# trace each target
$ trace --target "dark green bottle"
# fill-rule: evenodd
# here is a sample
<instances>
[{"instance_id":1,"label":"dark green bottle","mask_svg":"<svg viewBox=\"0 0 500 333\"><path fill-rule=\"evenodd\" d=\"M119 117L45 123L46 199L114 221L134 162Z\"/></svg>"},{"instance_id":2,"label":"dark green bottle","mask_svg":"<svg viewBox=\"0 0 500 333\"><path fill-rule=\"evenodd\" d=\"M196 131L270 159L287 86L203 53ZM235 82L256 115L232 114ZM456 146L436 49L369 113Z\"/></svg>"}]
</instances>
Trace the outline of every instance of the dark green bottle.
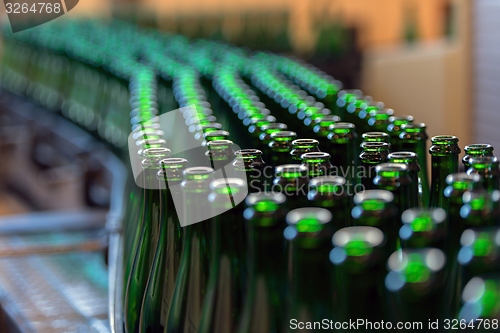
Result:
<instances>
[{"instance_id":1,"label":"dark green bottle","mask_svg":"<svg viewBox=\"0 0 500 333\"><path fill-rule=\"evenodd\" d=\"M247 183L249 193L256 193L260 192L264 189L263 176L265 164L262 158L262 151L255 149L243 149L235 152L235 159L233 163L233 166L237 172L246 175L245 179Z\"/></svg>"},{"instance_id":2,"label":"dark green bottle","mask_svg":"<svg viewBox=\"0 0 500 333\"><path fill-rule=\"evenodd\" d=\"M398 210L399 214L402 214L405 210L416 207L411 205L411 179L409 173L408 168L405 164L391 163L384 163L376 166L376 176L373 182L376 189L386 190L392 192L394 196L394 203Z\"/></svg>"},{"instance_id":3,"label":"dark green bottle","mask_svg":"<svg viewBox=\"0 0 500 333\"><path fill-rule=\"evenodd\" d=\"M383 232L379 228L364 226L341 228L332 237L333 248L330 253L329 257L334 269L334 278L331 283L335 288L334 294L339 297L335 300L334 313L338 313L340 321L348 321L352 319L379 320L383 318L384 303L383 284L385 272L385 266L389 253L386 247L386 239ZM378 304L374 308L373 304Z\"/></svg>"},{"instance_id":4,"label":"dark green bottle","mask_svg":"<svg viewBox=\"0 0 500 333\"><path fill-rule=\"evenodd\" d=\"M403 131L402 126L413 123L413 116L409 115L404 115L402 116L391 116L389 119L389 124L387 128L387 131L390 136L390 141L392 149L395 152L403 151L404 150L400 141L400 136Z\"/></svg>"},{"instance_id":5,"label":"dark green bottle","mask_svg":"<svg viewBox=\"0 0 500 333\"><path fill-rule=\"evenodd\" d=\"M462 157L462 162L464 166L464 171L467 171L470 167L470 165L469 160L474 157L493 156L494 156L493 152L494 148L492 145L488 144L473 144L465 146L464 150L465 154L463 158Z\"/></svg>"},{"instance_id":6,"label":"dark green bottle","mask_svg":"<svg viewBox=\"0 0 500 333\"><path fill-rule=\"evenodd\" d=\"M230 140L212 140L207 143L207 150L205 154L211 164L207 165L215 170L223 169L227 165L232 162L234 157L233 142Z\"/></svg>"},{"instance_id":7,"label":"dark green bottle","mask_svg":"<svg viewBox=\"0 0 500 333\"><path fill-rule=\"evenodd\" d=\"M444 194L444 190L446 187L446 178L449 174L458 173L458 155L460 154L461 150L458 145L458 138L454 136L444 136L436 136L431 139L432 145L429 150L431 157L432 166L431 185L429 207L440 207L447 210L447 201Z\"/></svg>"},{"instance_id":8,"label":"dark green bottle","mask_svg":"<svg viewBox=\"0 0 500 333\"><path fill-rule=\"evenodd\" d=\"M260 147L268 149L268 145L271 141L271 134L277 132L282 131L286 131L288 128L286 124L282 123L269 123L271 124L264 125L260 128L261 134L260 132L259 139L261 143ZM270 160L267 158L265 158L265 160Z\"/></svg>"},{"instance_id":9,"label":"dark green bottle","mask_svg":"<svg viewBox=\"0 0 500 333\"><path fill-rule=\"evenodd\" d=\"M386 237L386 247L389 252L396 250L398 239L398 230L400 226L397 209L393 203L394 197L392 193L386 190L369 190L357 193L354 197L355 206L351 213L353 226L366 226L377 227L383 232Z\"/></svg>"},{"instance_id":10,"label":"dark green bottle","mask_svg":"<svg viewBox=\"0 0 500 333\"><path fill-rule=\"evenodd\" d=\"M306 153L302 155L302 165L308 169L308 177L312 179L313 178L323 176L327 176L331 174L333 167L330 161L330 156L328 153L320 152L309 152L311 153Z\"/></svg>"},{"instance_id":11,"label":"dark green bottle","mask_svg":"<svg viewBox=\"0 0 500 333\"><path fill-rule=\"evenodd\" d=\"M473 191L478 190L481 186L481 177L476 174L457 173L455 174L451 174L446 177L446 182L448 185L444 190L444 195L447 201L445 206L448 211L448 217L447 226L450 244L455 244L454 248L455 254L458 249L459 240L465 228L465 223L460 214L460 212L463 206L463 195L468 191Z\"/></svg>"},{"instance_id":12,"label":"dark green bottle","mask_svg":"<svg viewBox=\"0 0 500 333\"><path fill-rule=\"evenodd\" d=\"M313 152L319 152L319 141L314 139L297 139L292 141L292 149L290 152L291 157L294 163L300 163L303 161L302 160L301 156L306 153Z\"/></svg>"},{"instance_id":13,"label":"dark green bottle","mask_svg":"<svg viewBox=\"0 0 500 333\"><path fill-rule=\"evenodd\" d=\"M139 317L143 298L159 236L161 204L161 192L159 188L159 182L156 175L159 169L159 161L165 158L170 154L170 150L166 148L149 148L144 150L142 163L144 176L142 178L143 182L140 185L144 190L143 206L141 207L140 222L134 232L138 233L138 238L133 238L132 245L134 247L129 255L130 260L127 264L125 275L126 283L124 297L124 325L126 332L130 333L139 331Z\"/></svg>"},{"instance_id":14,"label":"dark green bottle","mask_svg":"<svg viewBox=\"0 0 500 333\"><path fill-rule=\"evenodd\" d=\"M211 206L208 201L209 186L212 179L214 170L207 167L191 167L184 170L184 179L180 185L183 192L183 211L180 220L183 227L182 253L170 310L165 320L165 333L192 332L197 332L200 324L203 301L206 295L206 289L209 276L209 265L211 260L210 243L211 221L207 216L211 217Z\"/></svg>"},{"instance_id":15,"label":"dark green bottle","mask_svg":"<svg viewBox=\"0 0 500 333\"><path fill-rule=\"evenodd\" d=\"M292 147L292 143L297 137L297 133L290 131L280 131L271 134L271 140L268 145L269 153L271 154L270 165L274 167L285 164L290 163L292 160L290 154Z\"/></svg>"},{"instance_id":16,"label":"dark green bottle","mask_svg":"<svg viewBox=\"0 0 500 333\"><path fill-rule=\"evenodd\" d=\"M418 158L416 154L412 152L394 152L389 154L388 159L390 163L398 163L407 165L409 175L411 179L410 190L410 206L413 208L419 207L423 207L422 197L419 195L421 186L421 180L419 176L420 168L418 162Z\"/></svg>"},{"instance_id":17,"label":"dark green bottle","mask_svg":"<svg viewBox=\"0 0 500 333\"><path fill-rule=\"evenodd\" d=\"M339 229L350 225L350 208L352 205L351 194L349 194L345 178L338 176L323 176L321 177L315 177L309 181L309 186L308 199L311 205L317 207L328 209L332 214L332 222L335 228Z\"/></svg>"},{"instance_id":18,"label":"dark green bottle","mask_svg":"<svg viewBox=\"0 0 500 333\"><path fill-rule=\"evenodd\" d=\"M178 191L180 183L182 180L182 174L188 163L187 160L180 158L168 158L160 161L161 168L158 172L157 176L160 181L160 185L164 187L160 199L160 214L159 218L160 222L159 239L155 251L151 272L149 276L142 304L140 319L140 332L163 333L165 323L164 322L166 315L170 308L179 264L181 248L181 229L178 217L175 211L173 196L178 195L170 193L172 191Z\"/></svg>"},{"instance_id":19,"label":"dark green bottle","mask_svg":"<svg viewBox=\"0 0 500 333\"><path fill-rule=\"evenodd\" d=\"M371 131L382 132L387 131L387 129L390 124L390 117L392 117L394 113L393 109L384 108L377 110L373 110L369 112L369 116L366 122L367 126L365 131Z\"/></svg>"},{"instance_id":20,"label":"dark green bottle","mask_svg":"<svg viewBox=\"0 0 500 333\"><path fill-rule=\"evenodd\" d=\"M421 249L407 249L394 252L390 257L388 261L388 266L389 272L385 279L385 286L389 293L389 309L392 311L387 315L394 320L405 322L422 322L425 326L430 320L433 321L440 319L443 310L442 305L444 300L444 288L447 274L445 270L447 259L444 252L435 248L423 248Z\"/></svg>"},{"instance_id":21,"label":"dark green bottle","mask_svg":"<svg viewBox=\"0 0 500 333\"><path fill-rule=\"evenodd\" d=\"M500 163L497 157L491 156L484 156L482 157L473 157L469 159L470 167L467 171L468 174L480 174L483 180L483 185L486 190L491 193L491 192L500 190Z\"/></svg>"},{"instance_id":22,"label":"dark green bottle","mask_svg":"<svg viewBox=\"0 0 500 333\"><path fill-rule=\"evenodd\" d=\"M286 164L275 167L275 176L271 190L274 193L282 193L287 197L286 206L289 210L298 207L305 206L307 203L307 185L309 180L308 175L308 169L304 166L297 164Z\"/></svg>"},{"instance_id":23,"label":"dark green bottle","mask_svg":"<svg viewBox=\"0 0 500 333\"><path fill-rule=\"evenodd\" d=\"M330 127L331 132L328 136L329 144L329 148L327 151L331 156L331 162L334 168L333 175L341 176L346 179L346 186L354 188L357 184L358 164L359 149L356 142L357 138L356 129L355 125L351 123L340 122L335 124Z\"/></svg>"},{"instance_id":24,"label":"dark green bottle","mask_svg":"<svg viewBox=\"0 0 500 333\"><path fill-rule=\"evenodd\" d=\"M474 277L470 280L465 287L462 294L462 299L464 304L458 315L459 322L471 323L475 324L473 329L470 329L470 332L478 332L485 333L494 331L499 329L500 305L500 279L497 274L489 274Z\"/></svg>"},{"instance_id":25,"label":"dark green bottle","mask_svg":"<svg viewBox=\"0 0 500 333\"><path fill-rule=\"evenodd\" d=\"M263 192L259 194L252 194L247 197L246 202L247 208L243 215L246 220L248 235L248 269L249 273L248 284L248 292L245 299L243 309L237 331L239 333L255 333L266 332L273 333L282 332L286 312L285 305L289 294L287 286L287 270L286 241L283 235L286 225L285 218L286 214L283 208L286 197L280 193Z\"/></svg>"},{"instance_id":26,"label":"dark green bottle","mask_svg":"<svg viewBox=\"0 0 500 333\"><path fill-rule=\"evenodd\" d=\"M235 332L239 317L243 307L243 300L246 294L246 249L245 226L242 222L243 204L241 199L246 196L246 182L238 178L223 178L214 180L210 185L211 191L209 198L209 203L218 213L213 219L211 250L210 276L206 289L206 295L204 300L201 321L198 333L231 333Z\"/></svg>"},{"instance_id":27,"label":"dark green bottle","mask_svg":"<svg viewBox=\"0 0 500 333\"><path fill-rule=\"evenodd\" d=\"M287 215L287 221L289 225L284 232L285 238L290 242L291 268L291 291L288 312L285 322L285 332L293 331L294 320L302 322L320 321L325 318L335 320L335 310L333 306L334 297L332 279L333 271L331 265L326 265L331 247L331 238L335 230L331 222L332 215L327 209L307 207L291 210Z\"/></svg>"},{"instance_id":28,"label":"dark green bottle","mask_svg":"<svg viewBox=\"0 0 500 333\"><path fill-rule=\"evenodd\" d=\"M463 282L467 282L473 277L477 275L492 273L500 273L500 227L479 227L465 230L461 236L460 243L461 247L457 258L462 270Z\"/></svg>"},{"instance_id":29,"label":"dark green bottle","mask_svg":"<svg viewBox=\"0 0 500 333\"><path fill-rule=\"evenodd\" d=\"M320 140L320 149L324 151L328 150L328 142L327 138L330 132L330 127L335 124L342 121L339 116L333 115L327 115L315 119L311 125L314 133Z\"/></svg>"},{"instance_id":30,"label":"dark green bottle","mask_svg":"<svg viewBox=\"0 0 500 333\"><path fill-rule=\"evenodd\" d=\"M388 156L390 152L390 144L383 142L366 142L361 144L361 152L359 156L360 166L360 170L358 171L359 183L363 185L365 190L374 189L373 181L376 176L375 167L380 164L388 162Z\"/></svg>"},{"instance_id":31,"label":"dark green bottle","mask_svg":"<svg viewBox=\"0 0 500 333\"><path fill-rule=\"evenodd\" d=\"M483 189L480 190L468 191L464 193L462 199L464 204L460 210L460 215L463 220L466 229L467 228L486 226L494 226L492 225L500 226L500 212L498 208L500 201L500 191L495 191L490 193Z\"/></svg>"},{"instance_id":32,"label":"dark green bottle","mask_svg":"<svg viewBox=\"0 0 500 333\"><path fill-rule=\"evenodd\" d=\"M404 212L401 217L403 225L399 230L399 235L402 249L434 247L446 252L445 241L447 234L445 223L448 214L441 208L412 208Z\"/></svg>"},{"instance_id":33,"label":"dark green bottle","mask_svg":"<svg viewBox=\"0 0 500 333\"><path fill-rule=\"evenodd\" d=\"M403 132L400 134L401 146L402 151L409 151L418 155L418 163L421 169L420 173L419 190L419 194L422 199L423 207L428 207L430 194L429 185L429 176L427 164L427 157L428 153L427 148L427 143L428 137L426 133L426 125L423 123L413 123L409 124L403 124L401 127Z\"/></svg>"}]
</instances>

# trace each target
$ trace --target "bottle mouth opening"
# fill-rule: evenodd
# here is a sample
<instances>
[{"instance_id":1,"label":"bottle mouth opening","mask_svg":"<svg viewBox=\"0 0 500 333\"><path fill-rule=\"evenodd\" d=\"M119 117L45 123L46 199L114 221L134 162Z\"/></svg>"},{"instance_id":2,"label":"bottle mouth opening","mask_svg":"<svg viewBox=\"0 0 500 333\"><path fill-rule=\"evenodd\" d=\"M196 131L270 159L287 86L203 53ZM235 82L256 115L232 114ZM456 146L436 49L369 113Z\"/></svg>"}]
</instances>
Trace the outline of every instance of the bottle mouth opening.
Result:
<instances>
[{"instance_id":1,"label":"bottle mouth opening","mask_svg":"<svg viewBox=\"0 0 500 333\"><path fill-rule=\"evenodd\" d=\"M366 132L362 134L362 138L389 138L389 136L387 133L383 132Z\"/></svg>"},{"instance_id":2,"label":"bottle mouth opening","mask_svg":"<svg viewBox=\"0 0 500 333\"><path fill-rule=\"evenodd\" d=\"M315 139L297 139L292 141L292 146L295 148L313 148L318 146L319 145L319 141Z\"/></svg>"},{"instance_id":3,"label":"bottle mouth opening","mask_svg":"<svg viewBox=\"0 0 500 333\"><path fill-rule=\"evenodd\" d=\"M323 225L328 223L331 221L332 215L329 211L323 208L303 207L305 208L298 208L291 211L287 214L286 219L287 223L291 225L295 225L298 232L316 232L321 230Z\"/></svg>"},{"instance_id":4,"label":"bottle mouth opening","mask_svg":"<svg viewBox=\"0 0 500 333\"><path fill-rule=\"evenodd\" d=\"M198 180L207 179L214 173L214 169L213 169L209 167L198 166L196 167L186 168L183 173L185 179L192 180Z\"/></svg>"},{"instance_id":5,"label":"bottle mouth opening","mask_svg":"<svg viewBox=\"0 0 500 333\"><path fill-rule=\"evenodd\" d=\"M323 152L309 152L301 155L301 159L304 160L311 162L310 160L318 159L319 161L317 162L320 162L324 160L329 160L331 156L330 154Z\"/></svg>"},{"instance_id":6,"label":"bottle mouth opening","mask_svg":"<svg viewBox=\"0 0 500 333\"><path fill-rule=\"evenodd\" d=\"M384 242L384 235L382 231L376 227L362 226L356 226L352 227L347 227L339 230L332 236L332 243L335 247L344 248L352 248L349 254L356 256L367 254L371 249L380 245Z\"/></svg>"},{"instance_id":7,"label":"bottle mouth opening","mask_svg":"<svg viewBox=\"0 0 500 333\"><path fill-rule=\"evenodd\" d=\"M400 116L391 116L390 119L389 119L391 123L393 123L397 125L407 124L413 122L414 118L413 116L409 115L404 115Z\"/></svg>"},{"instance_id":8,"label":"bottle mouth opening","mask_svg":"<svg viewBox=\"0 0 500 333\"><path fill-rule=\"evenodd\" d=\"M464 149L465 152L468 153L473 152L477 150L489 150L493 151L494 149L494 147L492 145L488 144L470 144L472 145L467 145Z\"/></svg>"},{"instance_id":9,"label":"bottle mouth opening","mask_svg":"<svg viewBox=\"0 0 500 333\"><path fill-rule=\"evenodd\" d=\"M262 151L261 151L257 149L242 149L237 151L233 154L238 158L244 158L242 159L249 158L257 158L262 156Z\"/></svg>"},{"instance_id":10,"label":"bottle mouth opening","mask_svg":"<svg viewBox=\"0 0 500 333\"><path fill-rule=\"evenodd\" d=\"M278 205L282 204L286 201L286 197L283 193L273 192L259 192L261 193L257 193L249 194L246 199L245 202L248 207L252 207L257 205L261 203L265 203L272 202Z\"/></svg>"},{"instance_id":11,"label":"bottle mouth opening","mask_svg":"<svg viewBox=\"0 0 500 333\"><path fill-rule=\"evenodd\" d=\"M446 183L449 185L454 185L455 183L468 184L477 183L481 181L481 176L478 174L473 174L475 173L470 174L464 173L454 173L456 174L451 174L446 177Z\"/></svg>"},{"instance_id":12,"label":"bottle mouth opening","mask_svg":"<svg viewBox=\"0 0 500 333\"><path fill-rule=\"evenodd\" d=\"M441 208L424 208L422 209L408 209L403 213L401 218L403 223L408 224L412 224L416 226L415 224L421 225L434 223L435 224L443 223L445 221L447 214L445 210ZM413 231L419 231L424 228L412 228Z\"/></svg>"},{"instance_id":13,"label":"bottle mouth opening","mask_svg":"<svg viewBox=\"0 0 500 333\"><path fill-rule=\"evenodd\" d=\"M431 142L434 144L445 144L456 143L459 141L458 137L451 135L438 135L440 136L435 136L431 138Z\"/></svg>"},{"instance_id":14,"label":"bottle mouth opening","mask_svg":"<svg viewBox=\"0 0 500 333\"><path fill-rule=\"evenodd\" d=\"M420 283L427 282L430 277L429 274L440 271L444 268L446 261L446 257L442 250L434 248L429 248L427 249L413 249L394 252L390 257L388 261L388 267L390 271L400 272L405 275L403 278L407 278L405 282L410 283ZM412 279L406 276L408 274L415 275ZM416 275L415 274L420 270L421 274Z\"/></svg>"}]
</instances>

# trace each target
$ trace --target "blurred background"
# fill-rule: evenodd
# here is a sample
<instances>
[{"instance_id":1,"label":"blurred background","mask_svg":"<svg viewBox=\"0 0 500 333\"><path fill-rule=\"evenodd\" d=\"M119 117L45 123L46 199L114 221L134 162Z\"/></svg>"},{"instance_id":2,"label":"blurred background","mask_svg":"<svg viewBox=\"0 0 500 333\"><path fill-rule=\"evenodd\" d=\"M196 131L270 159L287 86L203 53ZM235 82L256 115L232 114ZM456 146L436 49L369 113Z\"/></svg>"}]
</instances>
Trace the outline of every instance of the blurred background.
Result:
<instances>
[{"instance_id":1,"label":"blurred background","mask_svg":"<svg viewBox=\"0 0 500 333\"><path fill-rule=\"evenodd\" d=\"M473 143L488 143L500 148L499 126L500 84L500 2L496 0L255 0L161 0L80 0L78 4L64 19L79 17L119 18L144 27L185 35L192 38L206 38L223 41L254 50L264 50L296 56L340 80L346 88L358 88L401 115L413 115L416 121L427 123L429 136L447 134L459 136L461 147ZM108 279L106 260L107 239L102 235L106 224L109 229L113 187L123 173L112 151L78 127L61 123L50 114L44 119L37 118L37 106L3 95L0 101L0 216L0 332L109 332ZM2 22L8 22L2 4Z\"/></svg>"}]
</instances>

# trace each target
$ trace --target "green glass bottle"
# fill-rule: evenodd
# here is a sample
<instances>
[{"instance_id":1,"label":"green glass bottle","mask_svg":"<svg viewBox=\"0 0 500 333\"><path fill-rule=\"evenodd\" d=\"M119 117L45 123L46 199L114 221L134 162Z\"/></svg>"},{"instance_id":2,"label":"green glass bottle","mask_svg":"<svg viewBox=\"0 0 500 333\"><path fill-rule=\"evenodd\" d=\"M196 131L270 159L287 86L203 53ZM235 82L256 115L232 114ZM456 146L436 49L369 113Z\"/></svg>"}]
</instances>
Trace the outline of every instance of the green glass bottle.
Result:
<instances>
[{"instance_id":1,"label":"green glass bottle","mask_svg":"<svg viewBox=\"0 0 500 333\"><path fill-rule=\"evenodd\" d=\"M491 192L500 190L500 163L497 157L489 156L485 156L481 157L473 157L469 159L470 167L467 171L468 174L473 174L475 173L481 175L483 181L483 185L486 190L491 193Z\"/></svg>"},{"instance_id":2,"label":"green glass bottle","mask_svg":"<svg viewBox=\"0 0 500 333\"><path fill-rule=\"evenodd\" d=\"M458 138L454 136L444 136L436 136L431 139L432 145L429 150L431 157L432 167L431 186L429 203L429 207L440 207L446 210L448 208L446 204L447 201L444 194L444 190L446 186L446 178L449 174L458 173L458 156L461 151L458 145Z\"/></svg>"},{"instance_id":3,"label":"green glass bottle","mask_svg":"<svg viewBox=\"0 0 500 333\"><path fill-rule=\"evenodd\" d=\"M418 157L415 153L411 152L393 152L388 155L388 159L390 163L395 163L404 164L407 166L409 175L411 179L410 190L410 206L414 208L419 207L423 207L422 197L418 194L422 191L418 189L421 187L421 179L419 176L420 171L420 167L418 163Z\"/></svg>"},{"instance_id":4,"label":"green glass bottle","mask_svg":"<svg viewBox=\"0 0 500 333\"><path fill-rule=\"evenodd\" d=\"M204 134L204 141L202 142L202 146L204 146L204 147L208 145L208 142L218 140L229 140L230 135L229 132L222 130L215 130L217 131L213 131L205 133Z\"/></svg>"},{"instance_id":5,"label":"green glass bottle","mask_svg":"<svg viewBox=\"0 0 500 333\"><path fill-rule=\"evenodd\" d=\"M331 247L330 242L335 230L331 222L332 215L327 209L306 207L294 209L287 214L286 220L289 225L284 232L284 236L290 242L291 274L291 291L285 323L285 332L293 331L293 321L306 322L320 321L325 318L334 319L336 313L333 304L334 299L332 279L333 271L331 265L326 265Z\"/></svg>"},{"instance_id":6,"label":"green glass bottle","mask_svg":"<svg viewBox=\"0 0 500 333\"><path fill-rule=\"evenodd\" d=\"M430 194L429 183L429 176L427 164L427 157L428 153L427 148L427 143L428 137L426 131L426 125L423 123L413 123L409 124L405 124L401 125L402 131L400 135L401 149L404 151L409 151L418 155L418 163L421 169L420 173L419 190L419 194L422 199L422 207L428 207Z\"/></svg>"},{"instance_id":7,"label":"green glass bottle","mask_svg":"<svg viewBox=\"0 0 500 333\"><path fill-rule=\"evenodd\" d=\"M263 177L264 173L265 163L262 158L262 151L255 149L243 149L235 152L235 159L233 163L233 166L238 173L245 174L249 193L256 193L260 192L264 190L264 186Z\"/></svg>"},{"instance_id":8,"label":"green glass bottle","mask_svg":"<svg viewBox=\"0 0 500 333\"><path fill-rule=\"evenodd\" d=\"M398 240L398 230L400 225L397 208L393 205L394 196L390 191L384 190L368 190L357 193L354 197L355 206L351 212L352 220L352 226L366 226L377 227L383 232L386 237L386 246L389 252L396 251Z\"/></svg>"},{"instance_id":9,"label":"green glass bottle","mask_svg":"<svg viewBox=\"0 0 500 333\"><path fill-rule=\"evenodd\" d=\"M292 149L290 152L291 157L295 164L296 163L300 163L303 161L302 160L301 156L306 153L313 152L319 152L319 141L314 139L297 139L292 141Z\"/></svg>"},{"instance_id":10,"label":"green glass bottle","mask_svg":"<svg viewBox=\"0 0 500 333\"><path fill-rule=\"evenodd\" d=\"M401 217L403 225L399 230L399 237L401 241L401 247L404 249L434 247L446 252L445 241L447 234L445 224L447 213L441 208L413 208L405 211Z\"/></svg>"},{"instance_id":11,"label":"green glass bottle","mask_svg":"<svg viewBox=\"0 0 500 333\"><path fill-rule=\"evenodd\" d=\"M383 142L366 142L361 144L361 152L359 156L360 166L361 167L358 173L359 183L363 185L364 189L367 190L374 189L373 181L376 176L375 167L380 164L387 162L390 151L390 144Z\"/></svg>"},{"instance_id":12,"label":"green glass bottle","mask_svg":"<svg viewBox=\"0 0 500 333\"><path fill-rule=\"evenodd\" d=\"M331 283L335 288L334 295L339 295L335 302L334 313L339 313L340 320L347 321L361 318L372 321L383 319L384 306L385 302L382 288L385 274L385 266L388 256L388 251L386 247L386 239L383 232L379 228L363 226L341 228L332 237L333 248L330 253L329 258L334 268L335 275ZM377 304L376 308L372 304Z\"/></svg>"},{"instance_id":13,"label":"green glass bottle","mask_svg":"<svg viewBox=\"0 0 500 333\"><path fill-rule=\"evenodd\" d=\"M330 128L335 124L341 122L341 118L335 115L329 115L321 117L315 119L313 124L313 131L318 138L320 138L320 149L324 151L328 150L328 142L327 138L330 132Z\"/></svg>"},{"instance_id":14,"label":"green glass bottle","mask_svg":"<svg viewBox=\"0 0 500 333\"><path fill-rule=\"evenodd\" d=\"M243 212L243 203L237 198L246 196L246 182L238 178L223 178L214 180L210 185L211 191L208 202L220 213L214 217L212 230L210 275L206 289L206 295L203 303L201 321L198 332L230 333L235 332L238 319L243 307L242 301L246 294L246 265L245 246L246 242L245 227L242 223L241 216Z\"/></svg>"},{"instance_id":15,"label":"green glass bottle","mask_svg":"<svg viewBox=\"0 0 500 333\"><path fill-rule=\"evenodd\" d=\"M394 203L398 210L399 214L402 214L405 210L416 207L411 205L411 180L407 166L405 164L391 163L384 163L376 166L376 176L373 182L376 189L387 190L393 193L394 197Z\"/></svg>"},{"instance_id":16,"label":"green glass bottle","mask_svg":"<svg viewBox=\"0 0 500 333\"><path fill-rule=\"evenodd\" d=\"M155 251L154 258L143 299L139 323L141 332L159 333L163 333L165 324L164 323L165 318L170 308L178 269L181 249L181 230L179 221L175 209L172 191L177 191L182 180L182 174L188 163L187 160L180 158L168 158L160 161L161 168L157 174L161 186L160 188L164 187L160 199L160 214L159 218L161 223L159 233L159 239Z\"/></svg>"},{"instance_id":17,"label":"green glass bottle","mask_svg":"<svg viewBox=\"0 0 500 333\"><path fill-rule=\"evenodd\" d=\"M494 148L492 145L488 144L473 144L465 146L464 150L465 154L463 158L462 157L462 162L464 166L464 170L467 171L470 167L470 165L469 160L474 157L493 156L493 152Z\"/></svg>"},{"instance_id":18,"label":"green glass bottle","mask_svg":"<svg viewBox=\"0 0 500 333\"><path fill-rule=\"evenodd\" d=\"M207 150L205 154L207 157L210 163L209 167L213 168L215 170L223 169L224 172L224 167L232 161L234 156L233 143L231 140L212 140L207 143Z\"/></svg>"},{"instance_id":19,"label":"green glass bottle","mask_svg":"<svg viewBox=\"0 0 500 333\"><path fill-rule=\"evenodd\" d=\"M142 161L143 175L140 182L140 186L144 189L141 210L139 215L140 221L137 225L137 227L129 230L135 233L131 242L131 252L128 257L124 278L126 282L124 296L124 325L126 332L137 332L139 328L139 318L141 305L159 236L161 203L160 198L161 192L158 186L159 182L156 175L159 169L159 161L165 158L170 154L170 150L166 148L149 148L144 150L143 154L144 158Z\"/></svg>"},{"instance_id":20,"label":"green glass bottle","mask_svg":"<svg viewBox=\"0 0 500 333\"><path fill-rule=\"evenodd\" d=\"M330 175L333 169L333 167L330 161L330 156L328 153L320 152L309 152L311 153L306 153L301 156L302 160L302 165L308 169L308 175L310 179L317 177Z\"/></svg>"},{"instance_id":21,"label":"green glass bottle","mask_svg":"<svg viewBox=\"0 0 500 333\"><path fill-rule=\"evenodd\" d=\"M207 167L191 167L184 170L184 180L180 183L183 194L183 209L181 221L188 223L196 221L202 221L197 223L187 225L183 227L182 251L180 260L179 271L176 281L170 310L165 319L165 333L176 332L197 332L200 325L203 301L206 295L206 289L209 276L209 267L211 259L210 243L211 221L205 219L211 209L208 199L210 183L212 179L214 170Z\"/></svg>"},{"instance_id":22,"label":"green glass bottle","mask_svg":"<svg viewBox=\"0 0 500 333\"><path fill-rule=\"evenodd\" d=\"M404 115L402 116L391 116L389 119L389 124L387 128L387 131L390 136L390 140L392 149L395 152L403 151L404 150L400 141L400 136L403 131L402 126L413 123L413 116L409 115Z\"/></svg>"},{"instance_id":23,"label":"green glass bottle","mask_svg":"<svg viewBox=\"0 0 500 333\"><path fill-rule=\"evenodd\" d=\"M309 180L308 175L308 169L304 166L297 164L286 164L275 167L275 176L271 190L274 193L282 193L287 197L286 206L288 210L307 205L307 185Z\"/></svg>"},{"instance_id":24,"label":"green glass bottle","mask_svg":"<svg viewBox=\"0 0 500 333\"><path fill-rule=\"evenodd\" d=\"M309 200L312 206L328 209L332 215L332 222L335 228L340 229L350 225L350 209L352 206L351 194L349 194L345 178L338 176L323 176L314 178L309 181L308 201Z\"/></svg>"},{"instance_id":25,"label":"green glass bottle","mask_svg":"<svg viewBox=\"0 0 500 333\"><path fill-rule=\"evenodd\" d=\"M282 331L286 310L284 305L289 294L287 286L287 270L286 241L282 234L286 227L285 214L283 207L286 197L280 193L263 192L249 195L245 201L248 208L244 211L247 227L249 240L248 245L248 269L249 273L248 284L248 292L244 301L244 305L237 331L239 333L256 333L263 332L276 333Z\"/></svg>"},{"instance_id":26,"label":"green glass bottle","mask_svg":"<svg viewBox=\"0 0 500 333\"><path fill-rule=\"evenodd\" d=\"M355 125L351 123L340 122L331 126L330 129L331 133L327 137L329 141L329 148L325 151L331 154L331 162L334 168L333 175L341 176L346 179L346 184L348 188L354 188L357 184L358 163L359 149L356 142L357 138L356 129Z\"/></svg>"},{"instance_id":27,"label":"green glass bottle","mask_svg":"<svg viewBox=\"0 0 500 333\"><path fill-rule=\"evenodd\" d=\"M271 154L270 165L274 167L285 164L290 163L292 160L290 154L292 147L292 143L297 137L297 133L290 131L280 131L271 134L271 140L268 145L269 149L269 153Z\"/></svg>"},{"instance_id":28,"label":"green glass bottle","mask_svg":"<svg viewBox=\"0 0 500 333\"><path fill-rule=\"evenodd\" d=\"M461 247L457 257L458 262L461 268L460 276L463 288L464 284L475 276L485 274L496 273L500 273L500 227L479 227L465 230L462 235L460 241Z\"/></svg>"},{"instance_id":29,"label":"green glass bottle","mask_svg":"<svg viewBox=\"0 0 500 333\"><path fill-rule=\"evenodd\" d=\"M489 194L486 190L482 189L480 190L468 191L464 193L462 199L464 204L460 210L460 215L463 220L466 229L467 228L486 226L491 226L495 225L500 226L500 212L499 208L500 204L500 191L495 191Z\"/></svg>"},{"instance_id":30,"label":"green glass bottle","mask_svg":"<svg viewBox=\"0 0 500 333\"><path fill-rule=\"evenodd\" d=\"M446 278L446 273L445 268L447 259L444 252L435 248L424 248L420 249L407 249L394 252L390 257L388 261L388 266L389 272L385 279L385 286L389 293L389 309L392 311L387 315L394 320L405 322L419 322L426 323L440 319L442 312L442 304L444 300L444 289Z\"/></svg>"}]
</instances>

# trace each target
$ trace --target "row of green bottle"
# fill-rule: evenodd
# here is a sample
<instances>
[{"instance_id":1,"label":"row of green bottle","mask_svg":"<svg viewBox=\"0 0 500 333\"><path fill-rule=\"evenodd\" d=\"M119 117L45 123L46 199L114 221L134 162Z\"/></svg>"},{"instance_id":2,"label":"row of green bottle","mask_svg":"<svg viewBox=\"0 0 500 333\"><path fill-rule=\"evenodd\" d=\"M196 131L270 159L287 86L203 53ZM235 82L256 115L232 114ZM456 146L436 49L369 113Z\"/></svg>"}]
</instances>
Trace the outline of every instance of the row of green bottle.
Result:
<instances>
[{"instance_id":1,"label":"row of green bottle","mask_svg":"<svg viewBox=\"0 0 500 333\"><path fill-rule=\"evenodd\" d=\"M123 22L63 21L14 35L4 32L5 44L1 75L2 87L63 115L113 145L126 164L139 159L139 174L128 179L123 230L123 330L129 332L287 332L324 319L332 320L327 330L342 331L336 324L351 320L419 321L442 320L440 329L447 330L446 320L456 319L458 325L483 323L482 330L497 329L500 312L500 174L499 163L490 144L468 145L460 165L458 139L450 135L433 136L429 150L425 125L408 116L399 116L359 90L342 90L341 82L299 61L267 53L254 53L225 44L142 30ZM180 107L186 130L205 149L201 161L179 153L165 139L177 133L164 133L160 119L163 114ZM231 171L216 179L214 172L229 165ZM183 197L183 207L176 206L176 197ZM214 217L204 218L214 211L226 211ZM428 153L431 159L431 171L427 170ZM199 222L181 226L182 220ZM250 193L244 202L237 199ZM172 144L185 139L179 136Z\"/></svg>"}]
</instances>

